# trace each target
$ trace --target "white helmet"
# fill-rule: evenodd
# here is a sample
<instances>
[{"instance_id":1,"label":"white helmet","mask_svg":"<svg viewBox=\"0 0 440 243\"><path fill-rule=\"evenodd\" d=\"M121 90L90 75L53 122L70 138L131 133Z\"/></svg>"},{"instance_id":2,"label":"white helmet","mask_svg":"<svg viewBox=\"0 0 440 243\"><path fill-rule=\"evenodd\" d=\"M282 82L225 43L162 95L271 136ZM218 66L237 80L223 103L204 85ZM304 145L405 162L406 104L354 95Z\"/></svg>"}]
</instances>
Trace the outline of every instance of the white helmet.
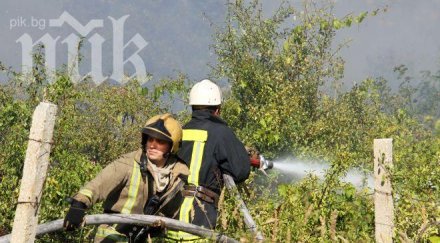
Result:
<instances>
[{"instance_id":1,"label":"white helmet","mask_svg":"<svg viewBox=\"0 0 440 243\"><path fill-rule=\"evenodd\" d=\"M189 103L191 105L198 105L217 106L221 104L222 98L220 87L211 81L207 79L205 79L195 84L192 88L190 92Z\"/></svg>"}]
</instances>

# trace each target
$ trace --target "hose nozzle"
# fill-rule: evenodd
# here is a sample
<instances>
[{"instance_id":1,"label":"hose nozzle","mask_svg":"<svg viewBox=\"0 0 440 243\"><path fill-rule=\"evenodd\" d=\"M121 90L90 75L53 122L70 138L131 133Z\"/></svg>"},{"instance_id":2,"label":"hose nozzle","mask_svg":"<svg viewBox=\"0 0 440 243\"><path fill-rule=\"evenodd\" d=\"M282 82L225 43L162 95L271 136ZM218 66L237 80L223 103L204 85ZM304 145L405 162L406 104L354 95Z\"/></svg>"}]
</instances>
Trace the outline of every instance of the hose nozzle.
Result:
<instances>
[{"instance_id":1,"label":"hose nozzle","mask_svg":"<svg viewBox=\"0 0 440 243\"><path fill-rule=\"evenodd\" d=\"M273 162L269 160L265 159L263 155L259 155L260 157L260 168L264 170L272 169L273 167Z\"/></svg>"}]
</instances>

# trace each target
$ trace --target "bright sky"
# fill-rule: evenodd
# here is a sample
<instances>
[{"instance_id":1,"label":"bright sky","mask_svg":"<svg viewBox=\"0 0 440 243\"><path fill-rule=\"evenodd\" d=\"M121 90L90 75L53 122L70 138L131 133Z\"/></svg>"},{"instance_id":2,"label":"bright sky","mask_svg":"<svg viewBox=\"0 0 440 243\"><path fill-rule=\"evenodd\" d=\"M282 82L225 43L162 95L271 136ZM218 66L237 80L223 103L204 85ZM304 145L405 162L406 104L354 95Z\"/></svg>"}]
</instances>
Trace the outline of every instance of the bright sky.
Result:
<instances>
[{"instance_id":1,"label":"bright sky","mask_svg":"<svg viewBox=\"0 0 440 243\"><path fill-rule=\"evenodd\" d=\"M131 1L127 2L96 0L48 0L42 1L20 0L1 0L0 5L0 61L16 70L20 70L22 63L22 45L19 39L25 35L30 36L34 42L46 34L54 38L59 36L56 45L56 62L58 66L67 63L67 44L62 42L71 34L78 34L77 30L66 24L62 27L49 26L49 19L57 19L65 10L84 27L91 20L102 21L102 27L90 31L86 36L83 51L84 62L80 69L81 74L89 72L91 68L91 48L89 40L96 33L103 39L102 50L102 74L110 76L113 70L112 22L108 17L118 20L125 15L129 15L124 24L124 44L137 34L148 44L138 52L147 72L151 73L156 79L167 76L174 76L179 72L187 73L191 80L198 80L207 76L210 71L207 63L213 63L215 59L209 46L212 42L213 24L221 24L225 14L224 1L217 0L201 1L177 0ZM387 6L388 11L367 19L360 25L338 33L337 42L351 38L350 46L341 52L346 62L344 82L349 85L368 77L384 76L391 79L396 78L392 73L393 67L403 64L407 65L412 73L416 74L423 70L439 70L440 47L440 1L436 0L415 1L411 0L366 0L362 1L337 0L335 11L339 17L350 13L357 14L363 11L369 11ZM265 0L263 6L267 12L272 11L281 1ZM125 60L139 49L132 43L124 50ZM125 67L124 72L132 73L135 69L129 62ZM5 82L5 76L0 74L0 82Z\"/></svg>"}]
</instances>

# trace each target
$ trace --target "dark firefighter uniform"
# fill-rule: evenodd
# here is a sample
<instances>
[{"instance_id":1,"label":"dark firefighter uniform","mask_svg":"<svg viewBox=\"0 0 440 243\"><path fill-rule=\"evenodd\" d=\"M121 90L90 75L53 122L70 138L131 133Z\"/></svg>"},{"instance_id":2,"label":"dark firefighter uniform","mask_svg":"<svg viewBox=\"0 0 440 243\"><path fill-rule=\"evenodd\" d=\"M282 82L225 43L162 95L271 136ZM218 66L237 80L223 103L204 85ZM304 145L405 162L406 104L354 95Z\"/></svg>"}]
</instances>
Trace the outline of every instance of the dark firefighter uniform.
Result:
<instances>
[{"instance_id":1,"label":"dark firefighter uniform","mask_svg":"<svg viewBox=\"0 0 440 243\"><path fill-rule=\"evenodd\" d=\"M182 159L186 163L189 168L188 184L185 188L184 193L185 198L180 208L179 217L181 221L201 226L210 229L214 229L216 224L218 196L223 186L222 174L224 173L233 177L235 182L239 183L248 178L250 171L250 164L248 155L243 144L241 143L233 132L221 118L212 114L207 110L195 110L192 114L192 119L183 128L182 146L178 153L178 157ZM168 237L177 240L195 240L200 238L196 236L183 232L168 231Z\"/></svg>"}]
</instances>

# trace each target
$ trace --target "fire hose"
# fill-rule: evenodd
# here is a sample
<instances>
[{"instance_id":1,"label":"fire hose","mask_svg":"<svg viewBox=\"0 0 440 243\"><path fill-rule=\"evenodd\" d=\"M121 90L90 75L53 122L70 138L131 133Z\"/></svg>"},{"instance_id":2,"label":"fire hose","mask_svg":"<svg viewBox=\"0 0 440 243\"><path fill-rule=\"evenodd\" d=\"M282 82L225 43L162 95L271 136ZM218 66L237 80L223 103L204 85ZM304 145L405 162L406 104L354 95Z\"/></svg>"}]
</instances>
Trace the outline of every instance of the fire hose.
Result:
<instances>
[{"instance_id":1,"label":"fire hose","mask_svg":"<svg viewBox=\"0 0 440 243\"><path fill-rule=\"evenodd\" d=\"M98 214L96 215L89 215L85 216L85 225L114 224L133 224L165 227L172 230L182 230L189 233L206 238L215 240L219 242L239 242L225 235L220 234L205 228L173 219L158 216L134 214L130 215L124 214ZM236 199L239 204L240 210L243 214L245 224L251 232L255 234L255 239L262 242L264 239L262 234L258 230L255 222L249 212L249 211L237 190L236 186L232 177L225 174L223 177L227 188L235 194ZM61 230L63 230L63 219L59 219L47 223L38 225L36 232L36 236ZM0 237L0 243L6 243L10 241L11 234Z\"/></svg>"},{"instance_id":2,"label":"fire hose","mask_svg":"<svg viewBox=\"0 0 440 243\"><path fill-rule=\"evenodd\" d=\"M161 226L173 230L179 230L209 239L215 240L218 242L239 242L225 235L220 234L208 229L202 227L177 220L164 217L148 215L134 214L130 215L124 214L98 214L96 215L89 215L85 216L85 225L114 224L135 224L145 226L147 225L152 226ZM256 240L261 241L264 239L260 231L258 231L257 226L245 204L237 190L236 186L232 177L225 174L223 176L227 189L236 194L235 195L236 199L239 204L240 210L243 214L245 224L251 232L255 234ZM37 225L36 236L61 230L63 230L63 219L59 219L48 223ZM10 241L11 234L0 237L0 243L6 243Z\"/></svg>"},{"instance_id":3,"label":"fire hose","mask_svg":"<svg viewBox=\"0 0 440 243\"><path fill-rule=\"evenodd\" d=\"M256 240L261 241L265 240L261 232L257 230L257 226L255 222L249 212L249 211L237 190L236 186L232 177L228 175L224 174L223 176L226 186L231 192L235 193L235 195L237 202L238 202L240 211L243 213L244 221L246 225L253 234L254 232Z\"/></svg>"},{"instance_id":4,"label":"fire hose","mask_svg":"<svg viewBox=\"0 0 440 243\"><path fill-rule=\"evenodd\" d=\"M89 215L85 216L85 225L114 224L131 224L157 226L165 227L172 230L183 231L202 237L220 242L226 242L237 243L239 242L229 237L199 226L187 223L177 220L158 216L134 214L130 215L124 214L98 214L96 215ZM36 232L36 236L57 231L63 230L63 219L60 219L46 223L38 225ZM6 243L10 241L11 234L0 237L0 243Z\"/></svg>"},{"instance_id":5,"label":"fire hose","mask_svg":"<svg viewBox=\"0 0 440 243\"><path fill-rule=\"evenodd\" d=\"M239 242L226 236L204 228L199 226L164 217L148 215L132 214L133 215L121 214L98 214L96 215L89 215L85 216L85 225L114 224L136 224L146 226L161 226L173 230L179 230L206 238L215 240L219 242ZM262 233L258 230L257 226L239 193L232 177L228 175L224 174L223 177L227 188L234 194L244 218L244 221L249 230L254 234L257 241L263 241L264 239ZM38 225L36 232L36 236L61 230L63 230L63 219L59 219L47 223ZM273 163L270 161L265 159L262 155L258 155L255 159L251 159L251 165L259 169L264 172L273 167ZM11 234L0 237L0 243L5 243L10 241Z\"/></svg>"}]
</instances>

